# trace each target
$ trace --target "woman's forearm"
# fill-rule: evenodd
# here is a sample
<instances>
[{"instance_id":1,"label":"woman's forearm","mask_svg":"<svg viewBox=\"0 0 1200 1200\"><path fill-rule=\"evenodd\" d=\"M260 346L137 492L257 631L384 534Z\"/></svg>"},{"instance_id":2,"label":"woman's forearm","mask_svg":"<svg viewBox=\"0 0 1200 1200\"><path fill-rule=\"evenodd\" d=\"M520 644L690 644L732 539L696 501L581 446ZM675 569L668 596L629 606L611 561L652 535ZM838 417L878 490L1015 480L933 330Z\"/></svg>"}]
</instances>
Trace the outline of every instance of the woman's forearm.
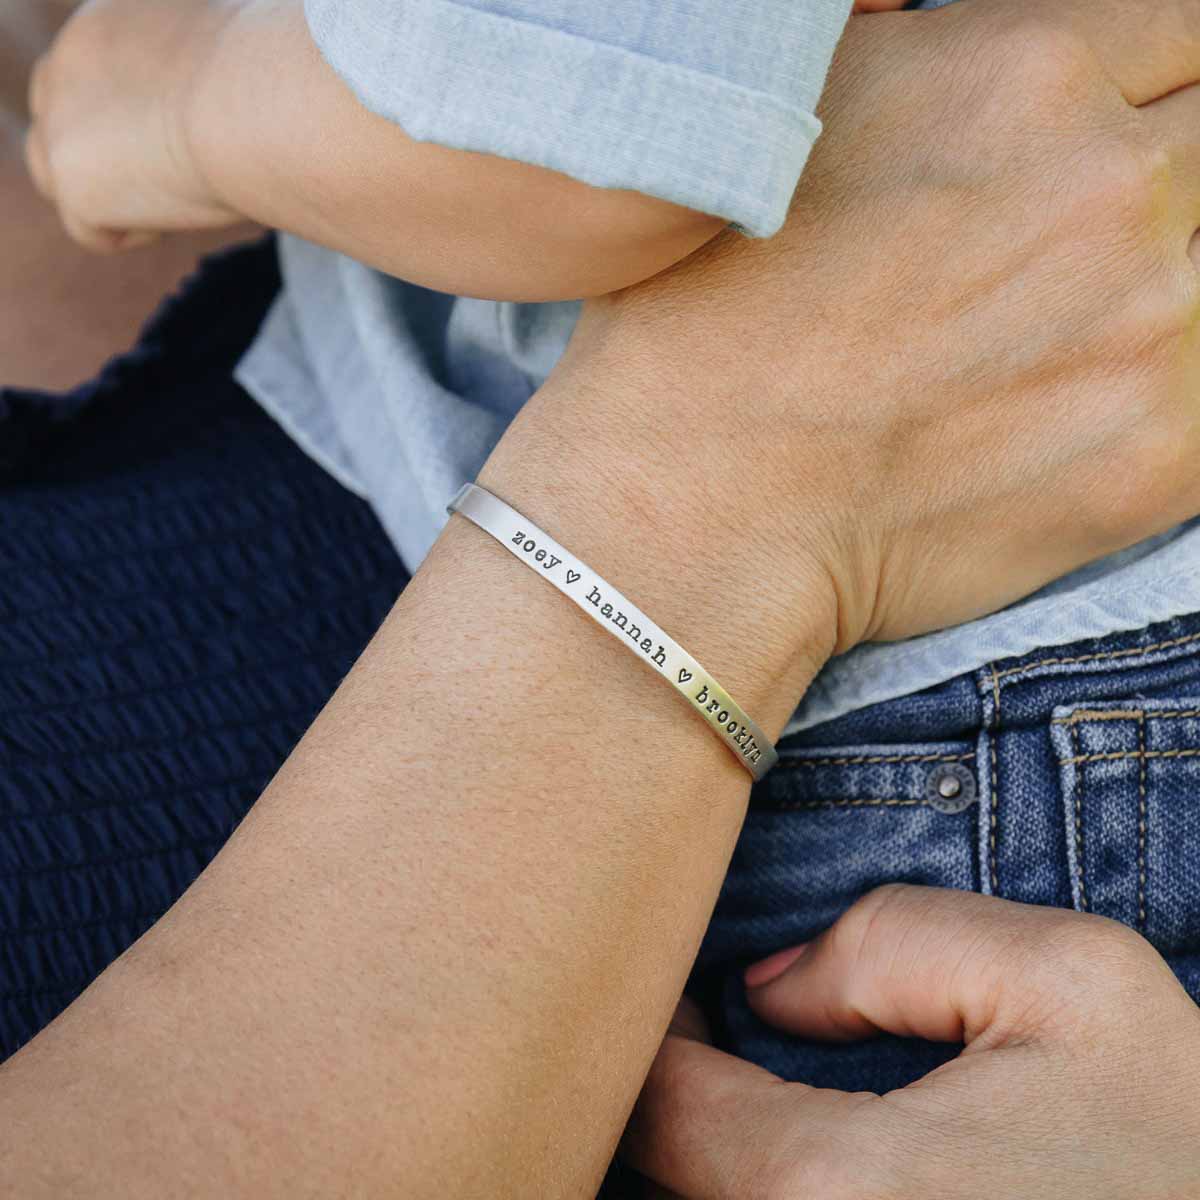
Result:
<instances>
[{"instance_id":1,"label":"woman's forearm","mask_svg":"<svg viewBox=\"0 0 1200 1200\"><path fill-rule=\"evenodd\" d=\"M938 21L907 13L847 36L831 86L828 128L791 221L769 244L723 238L647 286L589 305L560 369L503 439L482 480L569 546L699 657L773 736L824 654L874 636L905 637L1000 607L1069 570L1197 511L1196 293L1182 267L1196 219L1182 189L1168 205L1152 119L1124 99L1084 40L991 23L1014 13L962 4ZM477 529L455 522L356 668L225 851L177 907L62 1018L0 1071L0 1191L25 1196L245 1195L573 1196L594 1183L684 977L738 824L748 787L740 767L658 678ZM1157 57L1133 19L1116 40L1097 25L1096 42L1167 94L1189 82L1170 38ZM970 62L999 88L964 88L949 60ZM1032 91L1009 59L1014 32L1035 68ZM1046 158L1073 163L1069 176L1045 170ZM879 113L904 113L904 138ZM1033 139L1039 153L996 153Z\"/></svg>"},{"instance_id":2,"label":"woman's forearm","mask_svg":"<svg viewBox=\"0 0 1200 1200\"><path fill-rule=\"evenodd\" d=\"M368 111L323 59L309 34L300 0L231 0L195 75L187 116L188 141L204 176L229 207L261 223L285 229L413 282L452 293L518 300L551 300L601 294L643 279L684 257L720 230L721 220L632 192L593 188L558 173L523 163L414 141L397 125Z\"/></svg>"},{"instance_id":3,"label":"woman's forearm","mask_svg":"<svg viewBox=\"0 0 1200 1200\"><path fill-rule=\"evenodd\" d=\"M0 1192L28 1197L208 1195L266 1197L397 1194L412 1198L592 1195L687 975L741 820L750 777L664 682L480 530L456 517L346 682L224 851L181 902L57 1022L0 1071ZM813 580L811 632L776 637L756 578L708 574L713 560L685 503L661 498L650 519L643 504L661 484L625 472L613 438L559 398L540 396L483 477L641 605L721 679L774 738L827 643L825 594ZM632 406L606 410L628 431L651 432Z\"/></svg>"}]
</instances>

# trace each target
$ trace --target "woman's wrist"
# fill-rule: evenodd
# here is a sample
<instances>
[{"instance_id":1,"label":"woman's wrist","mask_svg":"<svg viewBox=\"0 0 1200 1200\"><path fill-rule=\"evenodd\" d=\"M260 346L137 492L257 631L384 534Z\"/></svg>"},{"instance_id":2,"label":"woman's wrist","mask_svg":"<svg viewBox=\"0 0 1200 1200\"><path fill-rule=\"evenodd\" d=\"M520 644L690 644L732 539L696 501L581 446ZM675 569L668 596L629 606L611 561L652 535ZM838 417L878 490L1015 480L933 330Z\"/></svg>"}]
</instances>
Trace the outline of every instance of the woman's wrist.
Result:
<instances>
[{"instance_id":1,"label":"woman's wrist","mask_svg":"<svg viewBox=\"0 0 1200 1200\"><path fill-rule=\"evenodd\" d=\"M727 496L717 481L731 477L728 466L704 461L705 439L682 437L668 400L630 385L621 374L597 370L557 374L528 404L482 470L477 480L549 533L640 608L704 666L773 738L778 736L800 697L837 644L838 594L819 554L785 542L756 508L750 480L740 496ZM709 447L729 458L729 447L719 439Z\"/></svg>"}]
</instances>

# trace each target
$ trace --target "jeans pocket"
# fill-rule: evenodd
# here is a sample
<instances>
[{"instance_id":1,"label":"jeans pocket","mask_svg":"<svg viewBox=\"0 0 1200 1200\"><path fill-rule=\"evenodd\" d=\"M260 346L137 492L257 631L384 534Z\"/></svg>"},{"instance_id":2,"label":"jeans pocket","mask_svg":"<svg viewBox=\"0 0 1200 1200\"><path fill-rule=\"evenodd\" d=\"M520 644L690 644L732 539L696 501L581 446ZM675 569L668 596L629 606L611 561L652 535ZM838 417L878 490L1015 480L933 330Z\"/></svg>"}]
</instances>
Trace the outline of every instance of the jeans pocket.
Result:
<instances>
[{"instance_id":1,"label":"jeans pocket","mask_svg":"<svg viewBox=\"0 0 1200 1200\"><path fill-rule=\"evenodd\" d=\"M978 794L974 746L962 743L790 749L783 743L779 765L752 793L750 809L720 896L705 951L749 959L813 935L833 922L855 899L880 884L897 880L973 890L978 882L974 808Z\"/></svg>"},{"instance_id":2,"label":"jeans pocket","mask_svg":"<svg viewBox=\"0 0 1200 1200\"><path fill-rule=\"evenodd\" d=\"M1200 953L1200 698L1086 702L1054 709L1050 734L1058 761L1073 905L1076 909L1107 916L1135 928L1189 976L1197 973L1188 961Z\"/></svg>"},{"instance_id":3,"label":"jeans pocket","mask_svg":"<svg viewBox=\"0 0 1200 1200\"><path fill-rule=\"evenodd\" d=\"M808 939L834 922L856 899L882 883L900 881L971 890L978 889L978 783L974 742L789 749L786 741L780 745L781 762L752 793L751 806L698 959L695 982L716 1017L723 1046L788 1078L837 1087L875 1087L883 1091L916 1077L950 1055L954 1049L886 1038L858 1045L830 1046L798 1039L762 1024L748 1009L740 973L747 963L781 948Z\"/></svg>"}]
</instances>

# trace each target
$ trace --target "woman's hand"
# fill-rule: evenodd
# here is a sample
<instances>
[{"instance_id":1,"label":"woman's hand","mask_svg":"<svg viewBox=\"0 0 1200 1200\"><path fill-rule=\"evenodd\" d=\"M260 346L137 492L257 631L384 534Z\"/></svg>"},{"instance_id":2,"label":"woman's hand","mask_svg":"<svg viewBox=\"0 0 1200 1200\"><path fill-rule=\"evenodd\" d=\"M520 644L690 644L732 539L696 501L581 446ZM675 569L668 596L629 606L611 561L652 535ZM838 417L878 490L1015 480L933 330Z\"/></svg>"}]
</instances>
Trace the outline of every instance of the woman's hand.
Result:
<instances>
[{"instance_id":1,"label":"woman's hand","mask_svg":"<svg viewBox=\"0 0 1200 1200\"><path fill-rule=\"evenodd\" d=\"M39 190L56 205L70 235L88 248L103 252L129 248L169 231L221 228L242 219L210 187L195 162L185 124L190 90L225 21L237 7L236 0L90 0L71 19L35 70L30 91L31 129L26 142L28 164Z\"/></svg>"},{"instance_id":2,"label":"woman's hand","mask_svg":"<svg viewBox=\"0 0 1200 1200\"><path fill-rule=\"evenodd\" d=\"M526 418L558 402L558 435L537 458L537 479L553 480L560 446L580 441L609 466L601 482L654 514L673 579L702 575L746 654L770 637L819 642L806 613L835 607L838 631L825 650L915 634L989 613L1073 568L1166 528L1200 510L1200 359L1197 326L1200 281L1188 248L1200 219L1200 87L1200 10L1193 4L1143 6L1082 0L1033 7L1022 0L992 0L929 12L881 14L851 21L831 73L823 111L825 126L782 234L760 243L729 234L642 286L589 304L570 355ZM532 455L528 439L512 439L496 459Z\"/></svg>"},{"instance_id":3,"label":"woman's hand","mask_svg":"<svg viewBox=\"0 0 1200 1200\"><path fill-rule=\"evenodd\" d=\"M681 1012L649 1076L625 1141L625 1153L640 1169L687 1200L793 1200L802 1196L830 1200L977 1200L1056 1200L1073 1195L1095 1200L1173 1200L1200 1194L1200 1012L1150 945L1131 930L1102 918L935 889L891 885L867 896L803 951L761 963L749 1002L762 1019L800 1036L840 1040L866 1038L879 1031L967 1044L961 1055L905 1089L883 1095L842 1093L791 1084L699 1041L694 1010Z\"/></svg>"}]
</instances>

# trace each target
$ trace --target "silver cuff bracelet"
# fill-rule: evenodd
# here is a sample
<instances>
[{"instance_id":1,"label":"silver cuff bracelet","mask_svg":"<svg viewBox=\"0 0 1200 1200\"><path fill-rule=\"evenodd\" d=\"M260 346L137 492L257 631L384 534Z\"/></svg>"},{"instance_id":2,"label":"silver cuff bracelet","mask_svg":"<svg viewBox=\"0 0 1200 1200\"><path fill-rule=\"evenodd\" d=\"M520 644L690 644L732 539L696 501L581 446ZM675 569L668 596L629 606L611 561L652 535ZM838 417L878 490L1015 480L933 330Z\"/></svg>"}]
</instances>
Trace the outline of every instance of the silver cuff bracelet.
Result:
<instances>
[{"instance_id":1,"label":"silver cuff bracelet","mask_svg":"<svg viewBox=\"0 0 1200 1200\"><path fill-rule=\"evenodd\" d=\"M462 514L505 546L511 553L544 578L673 685L713 729L757 782L777 763L777 753L765 734L710 674L680 646L614 588L553 539L496 496L473 483L465 484L448 506L448 511Z\"/></svg>"}]
</instances>

